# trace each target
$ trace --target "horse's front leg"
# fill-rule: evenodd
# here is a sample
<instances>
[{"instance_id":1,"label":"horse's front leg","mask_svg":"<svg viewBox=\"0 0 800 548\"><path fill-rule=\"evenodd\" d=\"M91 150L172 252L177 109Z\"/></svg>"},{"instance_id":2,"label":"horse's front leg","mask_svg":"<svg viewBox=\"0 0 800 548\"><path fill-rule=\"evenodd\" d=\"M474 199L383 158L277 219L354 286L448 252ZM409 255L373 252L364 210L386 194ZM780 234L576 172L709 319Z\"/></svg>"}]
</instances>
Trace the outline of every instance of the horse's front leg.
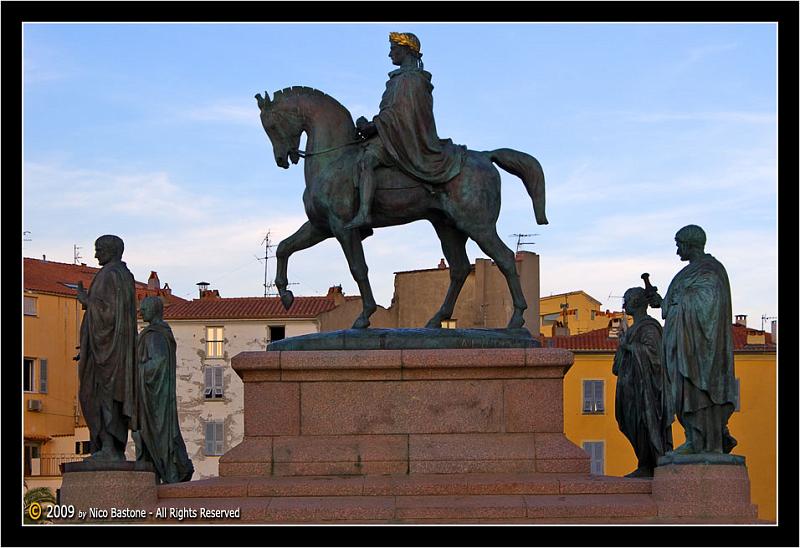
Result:
<instances>
[{"instance_id":1,"label":"horse's front leg","mask_svg":"<svg viewBox=\"0 0 800 548\"><path fill-rule=\"evenodd\" d=\"M336 231L336 237L340 244L346 257L351 273L359 288L362 300L362 312L355 321L352 327L356 329L367 328L370 324L369 318L377 308L368 278L368 268L366 264L361 237L358 229L342 229Z\"/></svg>"},{"instance_id":2,"label":"horse's front leg","mask_svg":"<svg viewBox=\"0 0 800 548\"><path fill-rule=\"evenodd\" d=\"M307 221L292 235L280 242L278 246L276 254L277 262L275 284L278 290L284 308L288 310L292 305L294 298L293 293L287 289L288 284L287 271L289 257L296 252L313 246L331 237L330 233L319 230Z\"/></svg>"}]
</instances>

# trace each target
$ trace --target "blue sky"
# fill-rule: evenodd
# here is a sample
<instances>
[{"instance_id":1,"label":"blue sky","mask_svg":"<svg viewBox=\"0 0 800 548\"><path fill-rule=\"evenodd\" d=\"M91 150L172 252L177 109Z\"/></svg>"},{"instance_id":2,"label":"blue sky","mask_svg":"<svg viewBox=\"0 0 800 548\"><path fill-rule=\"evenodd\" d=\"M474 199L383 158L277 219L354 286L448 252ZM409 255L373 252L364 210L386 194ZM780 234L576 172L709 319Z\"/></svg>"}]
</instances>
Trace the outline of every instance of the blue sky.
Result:
<instances>
[{"instance_id":1,"label":"blue sky","mask_svg":"<svg viewBox=\"0 0 800 548\"><path fill-rule=\"evenodd\" d=\"M433 74L435 115L439 134L478 151L507 147L527 152L541 161L546 177L548 226L536 226L529 199L520 180L502 171L502 206L497 231L513 249L516 233L536 234L527 249L541 255L541 295L584 289L610 309L620 310L622 294L646 271L661 290L683 265L675 254L674 233L685 224L700 224L708 234L707 250L725 265L731 278L734 314L747 314L750 327L761 328L761 315L777 316L777 178L776 31L774 24L25 24L23 33L24 109L23 230L31 231L23 245L23 255L72 263L76 243L85 263L96 266L92 243L100 234L118 234L126 241L125 259L137 279L145 281L152 269L181 297L193 298L202 279L225 296L263 296L263 238L270 228L274 244L291 234L306 220L301 198L304 186L302 167L277 168L252 95L293 85L314 86L339 100L355 117L376 115L391 63L387 55L389 31L415 32L421 41L425 68ZM442 254L432 226L420 223L378 230L364 245L376 300L388 307L396 271L436 267ZM330 285L342 284L346 294L358 293L337 243L331 240L292 256L288 271L294 294L324 294ZM471 260L484 255L471 241L467 249ZM269 277L273 279L275 260L269 260Z\"/></svg>"}]
</instances>

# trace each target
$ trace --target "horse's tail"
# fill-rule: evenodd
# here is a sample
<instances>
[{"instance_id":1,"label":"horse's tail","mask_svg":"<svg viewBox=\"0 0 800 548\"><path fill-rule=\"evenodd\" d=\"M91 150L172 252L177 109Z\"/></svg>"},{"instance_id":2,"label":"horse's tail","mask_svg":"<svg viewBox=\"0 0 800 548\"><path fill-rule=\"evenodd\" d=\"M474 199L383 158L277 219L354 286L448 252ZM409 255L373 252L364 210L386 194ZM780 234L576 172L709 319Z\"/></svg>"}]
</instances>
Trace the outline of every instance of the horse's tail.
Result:
<instances>
[{"instance_id":1,"label":"horse's tail","mask_svg":"<svg viewBox=\"0 0 800 548\"><path fill-rule=\"evenodd\" d=\"M545 212L545 179L541 165L533 156L509 148L503 148L484 152L486 156L504 170L521 178L532 201L537 224L548 224Z\"/></svg>"}]
</instances>

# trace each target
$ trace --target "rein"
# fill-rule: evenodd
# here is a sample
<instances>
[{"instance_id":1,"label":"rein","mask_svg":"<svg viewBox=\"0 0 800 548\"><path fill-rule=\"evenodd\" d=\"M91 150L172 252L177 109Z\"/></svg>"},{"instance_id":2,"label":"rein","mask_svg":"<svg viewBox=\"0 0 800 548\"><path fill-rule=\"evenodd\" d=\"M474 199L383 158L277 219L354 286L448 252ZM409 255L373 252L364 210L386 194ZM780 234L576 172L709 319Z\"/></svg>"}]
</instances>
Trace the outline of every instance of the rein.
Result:
<instances>
[{"instance_id":1,"label":"rein","mask_svg":"<svg viewBox=\"0 0 800 548\"><path fill-rule=\"evenodd\" d=\"M355 144L363 142L359 139L338 146L325 149L317 151L309 152L303 151L299 149L293 149L289 152L296 152L301 158L305 158L333 151Z\"/></svg>"}]
</instances>

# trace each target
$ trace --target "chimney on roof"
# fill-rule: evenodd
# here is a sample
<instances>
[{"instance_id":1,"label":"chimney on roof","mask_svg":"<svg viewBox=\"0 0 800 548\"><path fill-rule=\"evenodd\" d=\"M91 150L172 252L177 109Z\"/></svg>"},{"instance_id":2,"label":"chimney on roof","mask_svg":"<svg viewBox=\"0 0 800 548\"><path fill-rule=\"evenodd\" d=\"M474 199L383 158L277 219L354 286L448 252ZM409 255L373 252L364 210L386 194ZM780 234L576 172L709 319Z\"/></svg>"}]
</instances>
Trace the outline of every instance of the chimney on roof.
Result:
<instances>
[{"instance_id":1,"label":"chimney on roof","mask_svg":"<svg viewBox=\"0 0 800 548\"><path fill-rule=\"evenodd\" d=\"M771 323L771 332L772 340L773 344L777 344L778 332L778 325L777 320L773 320Z\"/></svg>"},{"instance_id":2,"label":"chimney on roof","mask_svg":"<svg viewBox=\"0 0 800 548\"><path fill-rule=\"evenodd\" d=\"M338 306L342 304L345 300L343 291L341 285L334 285L329 288L326 297L334 300L335 305Z\"/></svg>"},{"instance_id":3,"label":"chimney on roof","mask_svg":"<svg viewBox=\"0 0 800 548\"><path fill-rule=\"evenodd\" d=\"M201 290L200 295L200 299L206 300L211 299L216 299L220 298L219 290Z\"/></svg>"},{"instance_id":4,"label":"chimney on roof","mask_svg":"<svg viewBox=\"0 0 800 548\"><path fill-rule=\"evenodd\" d=\"M207 289L210 284L207 282L202 281L195 284L198 286L199 290L199 297L202 298L204 293Z\"/></svg>"},{"instance_id":5,"label":"chimney on roof","mask_svg":"<svg viewBox=\"0 0 800 548\"><path fill-rule=\"evenodd\" d=\"M42 260L45 261L46 261L46 256L44 253L42 256Z\"/></svg>"},{"instance_id":6,"label":"chimney on roof","mask_svg":"<svg viewBox=\"0 0 800 548\"><path fill-rule=\"evenodd\" d=\"M736 315L735 318L735 324L738 325L745 327L747 326L747 315Z\"/></svg>"},{"instance_id":7,"label":"chimney on roof","mask_svg":"<svg viewBox=\"0 0 800 548\"><path fill-rule=\"evenodd\" d=\"M156 271L151 271L149 278L147 283L148 289L155 290L160 289L160 281Z\"/></svg>"},{"instance_id":8,"label":"chimney on roof","mask_svg":"<svg viewBox=\"0 0 800 548\"><path fill-rule=\"evenodd\" d=\"M444 258L441 258L440 262L438 265L438 269L447 269L447 266Z\"/></svg>"}]
</instances>

